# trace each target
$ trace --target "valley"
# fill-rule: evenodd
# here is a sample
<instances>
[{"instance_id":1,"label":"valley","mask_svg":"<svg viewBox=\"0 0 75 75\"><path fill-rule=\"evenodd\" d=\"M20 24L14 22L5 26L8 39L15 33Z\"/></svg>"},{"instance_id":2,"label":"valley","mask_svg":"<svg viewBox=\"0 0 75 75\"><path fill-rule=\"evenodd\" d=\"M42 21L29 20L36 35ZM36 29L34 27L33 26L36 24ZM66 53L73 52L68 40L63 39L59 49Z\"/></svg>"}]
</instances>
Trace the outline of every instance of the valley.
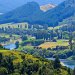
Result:
<instances>
[{"instance_id":1,"label":"valley","mask_svg":"<svg viewBox=\"0 0 75 75\"><path fill-rule=\"evenodd\" d=\"M33 2L27 1L26 3L22 3L25 5L19 6L20 4L14 6L18 8L14 8L16 9L10 11L6 9L6 10L10 12L0 14L0 75L75 75L75 0L65 0L58 5L54 5L55 1L53 4L51 4L52 2L48 4L46 4L47 0L44 4L41 0L38 4L38 1L31 1ZM44 5L41 5L42 4Z\"/></svg>"},{"instance_id":2,"label":"valley","mask_svg":"<svg viewBox=\"0 0 75 75\"><path fill-rule=\"evenodd\" d=\"M0 42L1 41L0 43L3 45L4 45L5 48L10 49L11 49L11 46L13 50L15 48L16 50L23 51L26 53L32 54L33 55L41 57L40 56L47 58L53 58L51 57L55 58L58 55L60 59L67 59L72 60L70 59L74 60L74 56L75 57L73 53L74 52L73 48L74 50L74 43L75 45L74 38L74 32L73 30L72 35L69 34L71 33L67 30L64 31L63 29L61 32L60 28L61 30L64 26L65 28L65 25L55 26L57 27L51 28L47 26L37 25L31 25L27 23L11 23L7 24L9 23L0 25L0 32L1 30L0 37L1 35L0 39L1 38ZM13 46L12 45L12 44L16 45L16 48ZM72 50L71 47L71 45L72 46ZM72 45L71 44L69 43L72 43ZM3 38L3 42L2 40ZM41 51L41 55L40 53Z\"/></svg>"}]
</instances>

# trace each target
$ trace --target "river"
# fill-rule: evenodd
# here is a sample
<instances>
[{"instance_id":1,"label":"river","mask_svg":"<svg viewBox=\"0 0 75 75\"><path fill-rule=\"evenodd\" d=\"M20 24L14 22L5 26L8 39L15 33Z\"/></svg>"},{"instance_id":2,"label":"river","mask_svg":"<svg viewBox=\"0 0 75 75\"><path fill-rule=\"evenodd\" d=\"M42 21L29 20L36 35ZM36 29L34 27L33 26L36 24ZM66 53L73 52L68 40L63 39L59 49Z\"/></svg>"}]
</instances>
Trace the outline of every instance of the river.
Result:
<instances>
[{"instance_id":1,"label":"river","mask_svg":"<svg viewBox=\"0 0 75 75\"><path fill-rule=\"evenodd\" d=\"M75 61L73 60L61 59L60 60L64 65L65 66L69 68L74 69L75 65ZM53 58L46 58L50 60L56 60Z\"/></svg>"},{"instance_id":2,"label":"river","mask_svg":"<svg viewBox=\"0 0 75 75\"><path fill-rule=\"evenodd\" d=\"M4 48L11 50L15 49L16 47L16 45L14 44L7 44L9 45L4 45Z\"/></svg>"}]
</instances>

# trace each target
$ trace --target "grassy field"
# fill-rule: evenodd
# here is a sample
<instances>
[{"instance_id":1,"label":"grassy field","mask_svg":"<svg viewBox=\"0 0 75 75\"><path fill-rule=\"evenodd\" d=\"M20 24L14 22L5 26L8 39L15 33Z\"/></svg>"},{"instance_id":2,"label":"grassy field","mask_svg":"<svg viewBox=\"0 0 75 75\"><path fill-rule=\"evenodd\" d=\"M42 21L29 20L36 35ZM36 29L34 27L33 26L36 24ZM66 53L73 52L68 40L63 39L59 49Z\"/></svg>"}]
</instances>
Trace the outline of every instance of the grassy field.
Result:
<instances>
[{"instance_id":1,"label":"grassy field","mask_svg":"<svg viewBox=\"0 0 75 75\"><path fill-rule=\"evenodd\" d=\"M0 32L0 37L10 38L9 37L11 36L9 34L1 33Z\"/></svg>"},{"instance_id":2,"label":"grassy field","mask_svg":"<svg viewBox=\"0 0 75 75\"><path fill-rule=\"evenodd\" d=\"M28 49L31 50L35 48L32 46L22 46L24 47L19 47L18 49L19 51Z\"/></svg>"},{"instance_id":3,"label":"grassy field","mask_svg":"<svg viewBox=\"0 0 75 75\"><path fill-rule=\"evenodd\" d=\"M46 42L40 45L39 46L39 47L46 48L46 49L49 48L55 48L57 46L68 46L69 45L68 40L57 40L57 42Z\"/></svg>"}]
</instances>

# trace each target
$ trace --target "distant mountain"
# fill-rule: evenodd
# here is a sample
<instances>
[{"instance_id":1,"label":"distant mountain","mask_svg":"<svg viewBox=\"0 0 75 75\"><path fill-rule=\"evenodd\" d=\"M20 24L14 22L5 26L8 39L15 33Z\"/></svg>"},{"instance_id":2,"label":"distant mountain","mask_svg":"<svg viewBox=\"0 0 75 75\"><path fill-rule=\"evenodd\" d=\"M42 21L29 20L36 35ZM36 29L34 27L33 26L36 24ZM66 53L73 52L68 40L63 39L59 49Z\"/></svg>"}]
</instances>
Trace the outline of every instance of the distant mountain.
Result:
<instances>
[{"instance_id":1,"label":"distant mountain","mask_svg":"<svg viewBox=\"0 0 75 75\"><path fill-rule=\"evenodd\" d=\"M41 10L40 11L40 6L35 2L27 2L29 3L22 5L24 6L19 7L14 10L7 13L1 16L0 17L0 23L13 22L21 22L26 21L32 23L33 23L39 20L40 19L42 18L40 18L44 12Z\"/></svg>"},{"instance_id":2,"label":"distant mountain","mask_svg":"<svg viewBox=\"0 0 75 75\"><path fill-rule=\"evenodd\" d=\"M74 6L74 14L71 16L65 19L61 22L59 23L62 24L67 24L67 26L70 22L70 25L73 21L75 26L75 0L69 0L71 1L66 0L68 1L66 2L68 6L70 3L73 8ZM68 5L68 3L69 3L69 4Z\"/></svg>"},{"instance_id":3,"label":"distant mountain","mask_svg":"<svg viewBox=\"0 0 75 75\"><path fill-rule=\"evenodd\" d=\"M0 0L0 12L2 13L6 13L13 10L14 9L23 5L27 3L27 2L31 2L34 1L38 3L40 5L44 5L50 3L55 4L53 5L57 5L63 1L65 0Z\"/></svg>"},{"instance_id":4,"label":"distant mountain","mask_svg":"<svg viewBox=\"0 0 75 75\"><path fill-rule=\"evenodd\" d=\"M74 15L70 17L66 19L65 19L61 22L58 24L62 25L66 24L67 26L70 25L75 25L75 15Z\"/></svg>"},{"instance_id":5,"label":"distant mountain","mask_svg":"<svg viewBox=\"0 0 75 75\"><path fill-rule=\"evenodd\" d=\"M51 25L52 26L58 25L58 23L63 21L65 19L74 15L75 11L75 0L67 0L63 2L53 9L48 11L44 14L45 18L44 16L43 21L45 21L45 23L47 23Z\"/></svg>"},{"instance_id":6,"label":"distant mountain","mask_svg":"<svg viewBox=\"0 0 75 75\"><path fill-rule=\"evenodd\" d=\"M49 10L45 12L44 12L40 10L40 6L35 2L30 2L12 11L1 16L0 19L0 23L15 22L28 22L32 24L43 24L41 25L46 24L48 24L50 26L55 26L59 24L59 22L62 22L63 20L68 18L74 15L75 11L75 0L67 0L63 2L54 8Z\"/></svg>"},{"instance_id":7,"label":"distant mountain","mask_svg":"<svg viewBox=\"0 0 75 75\"><path fill-rule=\"evenodd\" d=\"M55 5L51 4L48 4L40 6L40 9L45 12L55 7Z\"/></svg>"}]
</instances>

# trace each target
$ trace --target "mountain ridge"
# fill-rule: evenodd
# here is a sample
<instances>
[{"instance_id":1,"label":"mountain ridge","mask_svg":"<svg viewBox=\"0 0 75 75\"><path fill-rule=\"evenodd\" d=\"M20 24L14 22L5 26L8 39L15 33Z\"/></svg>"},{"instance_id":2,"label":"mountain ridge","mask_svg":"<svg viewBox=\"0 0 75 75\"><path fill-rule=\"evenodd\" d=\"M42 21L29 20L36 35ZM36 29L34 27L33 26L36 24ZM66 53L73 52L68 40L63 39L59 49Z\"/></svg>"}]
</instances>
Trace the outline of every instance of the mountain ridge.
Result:
<instances>
[{"instance_id":1,"label":"mountain ridge","mask_svg":"<svg viewBox=\"0 0 75 75\"><path fill-rule=\"evenodd\" d=\"M0 23L15 22L29 22L31 24L43 24L41 25L45 24L48 24L48 26L55 26L59 24L59 22L61 22L65 19L74 15L75 11L75 7L74 9L75 5L74 6L75 2L74 4L73 0L72 1L71 3L69 0L67 0L63 2L54 8L49 10L45 12L41 11L40 8L39 4L36 2L30 2L12 11L8 13L3 15L2 17L1 15Z\"/></svg>"},{"instance_id":2,"label":"mountain ridge","mask_svg":"<svg viewBox=\"0 0 75 75\"><path fill-rule=\"evenodd\" d=\"M59 4L63 1L65 0L0 0L0 12L2 13L6 13L15 9L18 7L19 7L27 3L28 2L32 2L33 1L37 2L40 6L43 5L50 3L55 4L53 5L58 5Z\"/></svg>"}]
</instances>

